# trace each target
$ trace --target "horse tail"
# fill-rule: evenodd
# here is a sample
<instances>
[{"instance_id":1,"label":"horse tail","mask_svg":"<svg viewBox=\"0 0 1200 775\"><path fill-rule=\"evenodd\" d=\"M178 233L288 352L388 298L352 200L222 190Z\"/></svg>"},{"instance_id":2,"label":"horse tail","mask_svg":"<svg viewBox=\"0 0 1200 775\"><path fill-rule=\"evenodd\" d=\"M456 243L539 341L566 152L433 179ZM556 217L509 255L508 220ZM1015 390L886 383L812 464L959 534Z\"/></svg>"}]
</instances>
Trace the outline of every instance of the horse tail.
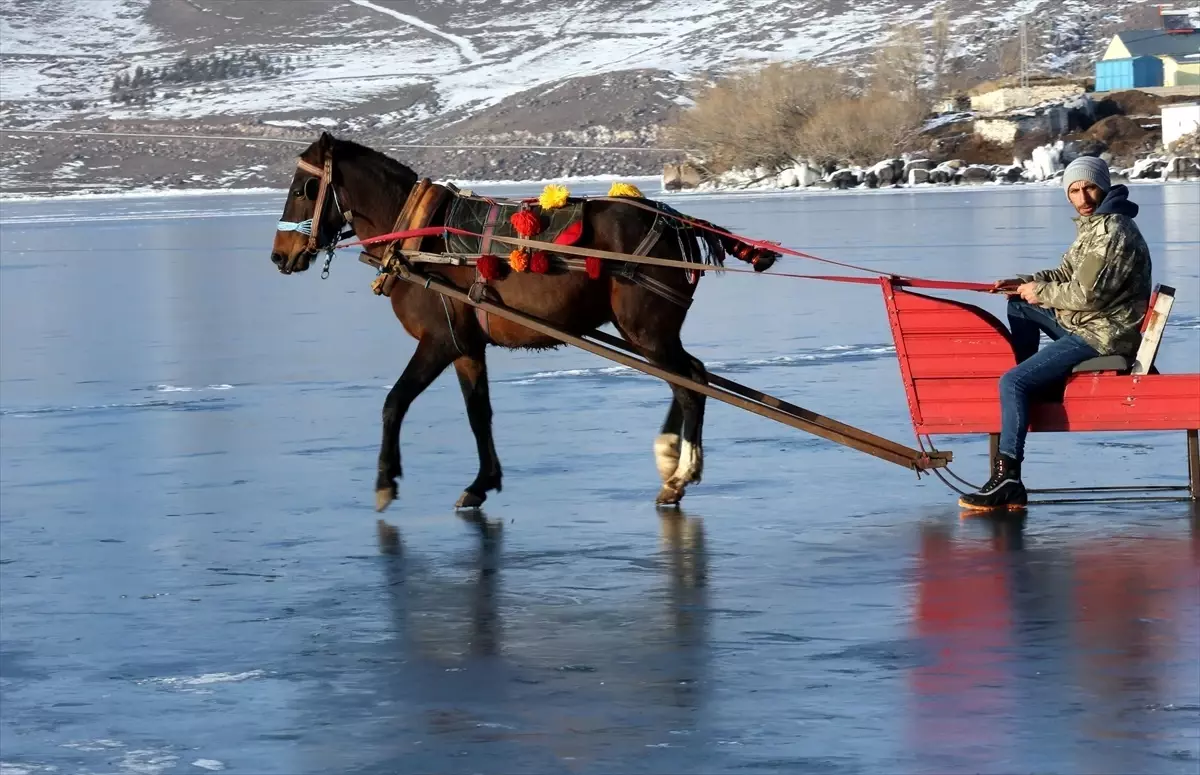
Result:
<instances>
[{"instance_id":1,"label":"horse tail","mask_svg":"<svg viewBox=\"0 0 1200 775\"><path fill-rule=\"evenodd\" d=\"M731 254L740 260L751 264L756 272L763 272L770 268L783 254L742 240L710 222L694 218L692 220L708 228L700 229L701 238L707 247L710 256L719 257L713 262L720 266L725 254Z\"/></svg>"}]
</instances>

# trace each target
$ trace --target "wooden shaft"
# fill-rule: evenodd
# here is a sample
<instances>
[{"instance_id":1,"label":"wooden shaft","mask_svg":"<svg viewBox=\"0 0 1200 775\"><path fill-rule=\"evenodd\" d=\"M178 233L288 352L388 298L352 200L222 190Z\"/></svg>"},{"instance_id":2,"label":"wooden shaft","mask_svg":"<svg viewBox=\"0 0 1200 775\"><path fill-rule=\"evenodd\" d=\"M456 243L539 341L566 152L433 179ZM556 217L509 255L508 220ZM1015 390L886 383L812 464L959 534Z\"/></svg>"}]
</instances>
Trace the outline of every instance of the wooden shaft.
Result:
<instances>
[{"instance_id":1,"label":"wooden shaft","mask_svg":"<svg viewBox=\"0 0 1200 775\"><path fill-rule=\"evenodd\" d=\"M1200 431L1192 429L1186 431L1187 441L1187 452L1190 499L1200 501Z\"/></svg>"},{"instance_id":2,"label":"wooden shaft","mask_svg":"<svg viewBox=\"0 0 1200 775\"><path fill-rule=\"evenodd\" d=\"M851 435L864 434L862 430L821 415L770 395L715 374L708 372L708 382L713 385L762 404L782 411L794 417L803 419L835 432ZM636 352L629 343L623 339L598 330L588 334L588 336L612 347L631 352ZM912 449L891 440L875 437L872 442L899 455L910 456L917 453ZM945 455L947 461L953 459L948 451Z\"/></svg>"},{"instance_id":3,"label":"wooden shaft","mask_svg":"<svg viewBox=\"0 0 1200 775\"><path fill-rule=\"evenodd\" d=\"M902 447L903 452L895 452L895 443L848 425L845 431L836 430L804 417L798 417L781 410L688 378L613 349L562 331L545 322L502 305L472 299L468 294L431 276L418 274L401 264L393 269L401 279L524 326L530 329L649 375L826 439L875 456L909 469L918 471L944 466L949 462L947 453L928 454ZM810 416L832 423L828 418L805 412ZM367 258L359 257L365 263L374 263Z\"/></svg>"}]
</instances>

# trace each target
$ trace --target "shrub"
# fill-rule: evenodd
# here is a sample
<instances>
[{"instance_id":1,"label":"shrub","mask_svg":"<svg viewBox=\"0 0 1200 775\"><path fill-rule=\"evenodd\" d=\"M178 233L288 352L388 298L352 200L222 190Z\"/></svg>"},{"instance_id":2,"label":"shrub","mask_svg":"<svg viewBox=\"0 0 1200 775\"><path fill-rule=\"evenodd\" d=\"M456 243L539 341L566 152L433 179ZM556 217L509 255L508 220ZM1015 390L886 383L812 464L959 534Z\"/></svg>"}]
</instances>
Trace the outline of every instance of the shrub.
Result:
<instances>
[{"instance_id":1,"label":"shrub","mask_svg":"<svg viewBox=\"0 0 1200 775\"><path fill-rule=\"evenodd\" d=\"M816 112L797 135L795 149L800 156L823 161L846 161L854 163L871 163L894 155L912 140L920 129L927 110L921 102L883 93L874 92L858 98L845 97L831 102Z\"/></svg>"},{"instance_id":2,"label":"shrub","mask_svg":"<svg viewBox=\"0 0 1200 775\"><path fill-rule=\"evenodd\" d=\"M666 134L672 144L691 149L702 157L706 168L715 174L733 168L751 168L761 165L774 169L791 164L796 156L797 139L806 122L830 101L844 97L848 91L844 77L835 70L799 63L770 65L758 71L742 73L723 80L708 88L698 96L694 107L684 112Z\"/></svg>"}]
</instances>

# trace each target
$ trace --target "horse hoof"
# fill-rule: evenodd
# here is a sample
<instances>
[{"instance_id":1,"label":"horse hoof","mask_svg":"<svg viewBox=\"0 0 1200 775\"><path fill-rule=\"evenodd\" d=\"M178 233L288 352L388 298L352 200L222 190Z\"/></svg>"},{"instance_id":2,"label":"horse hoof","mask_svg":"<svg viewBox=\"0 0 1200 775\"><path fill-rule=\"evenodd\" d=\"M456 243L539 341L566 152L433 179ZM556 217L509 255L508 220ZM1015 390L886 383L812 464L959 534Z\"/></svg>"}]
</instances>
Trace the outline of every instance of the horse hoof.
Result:
<instances>
[{"instance_id":1,"label":"horse hoof","mask_svg":"<svg viewBox=\"0 0 1200 775\"><path fill-rule=\"evenodd\" d=\"M667 506L678 505L683 496L683 491L669 486L664 486L660 491L656 499L656 504L660 506Z\"/></svg>"},{"instance_id":2,"label":"horse hoof","mask_svg":"<svg viewBox=\"0 0 1200 775\"><path fill-rule=\"evenodd\" d=\"M394 490L387 488L377 489L375 494L376 506L375 510L378 512L383 512L395 498Z\"/></svg>"},{"instance_id":3,"label":"horse hoof","mask_svg":"<svg viewBox=\"0 0 1200 775\"><path fill-rule=\"evenodd\" d=\"M456 503L455 508L461 510L478 510L483 504L486 499L486 495L477 495L469 491L464 491Z\"/></svg>"}]
</instances>

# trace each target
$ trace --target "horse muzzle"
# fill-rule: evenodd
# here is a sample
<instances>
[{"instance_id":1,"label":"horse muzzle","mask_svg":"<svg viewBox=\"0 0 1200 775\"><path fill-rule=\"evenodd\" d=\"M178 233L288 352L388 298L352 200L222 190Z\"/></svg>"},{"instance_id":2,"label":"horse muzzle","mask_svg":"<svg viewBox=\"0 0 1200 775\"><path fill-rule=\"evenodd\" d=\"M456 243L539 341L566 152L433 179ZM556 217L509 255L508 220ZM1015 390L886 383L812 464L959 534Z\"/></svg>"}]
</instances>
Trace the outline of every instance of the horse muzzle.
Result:
<instances>
[{"instance_id":1,"label":"horse muzzle","mask_svg":"<svg viewBox=\"0 0 1200 775\"><path fill-rule=\"evenodd\" d=\"M291 274L297 272L302 272L309 268L313 258L316 254L313 252L304 250L290 257L274 251L271 255L271 260L277 267L282 274Z\"/></svg>"}]
</instances>

